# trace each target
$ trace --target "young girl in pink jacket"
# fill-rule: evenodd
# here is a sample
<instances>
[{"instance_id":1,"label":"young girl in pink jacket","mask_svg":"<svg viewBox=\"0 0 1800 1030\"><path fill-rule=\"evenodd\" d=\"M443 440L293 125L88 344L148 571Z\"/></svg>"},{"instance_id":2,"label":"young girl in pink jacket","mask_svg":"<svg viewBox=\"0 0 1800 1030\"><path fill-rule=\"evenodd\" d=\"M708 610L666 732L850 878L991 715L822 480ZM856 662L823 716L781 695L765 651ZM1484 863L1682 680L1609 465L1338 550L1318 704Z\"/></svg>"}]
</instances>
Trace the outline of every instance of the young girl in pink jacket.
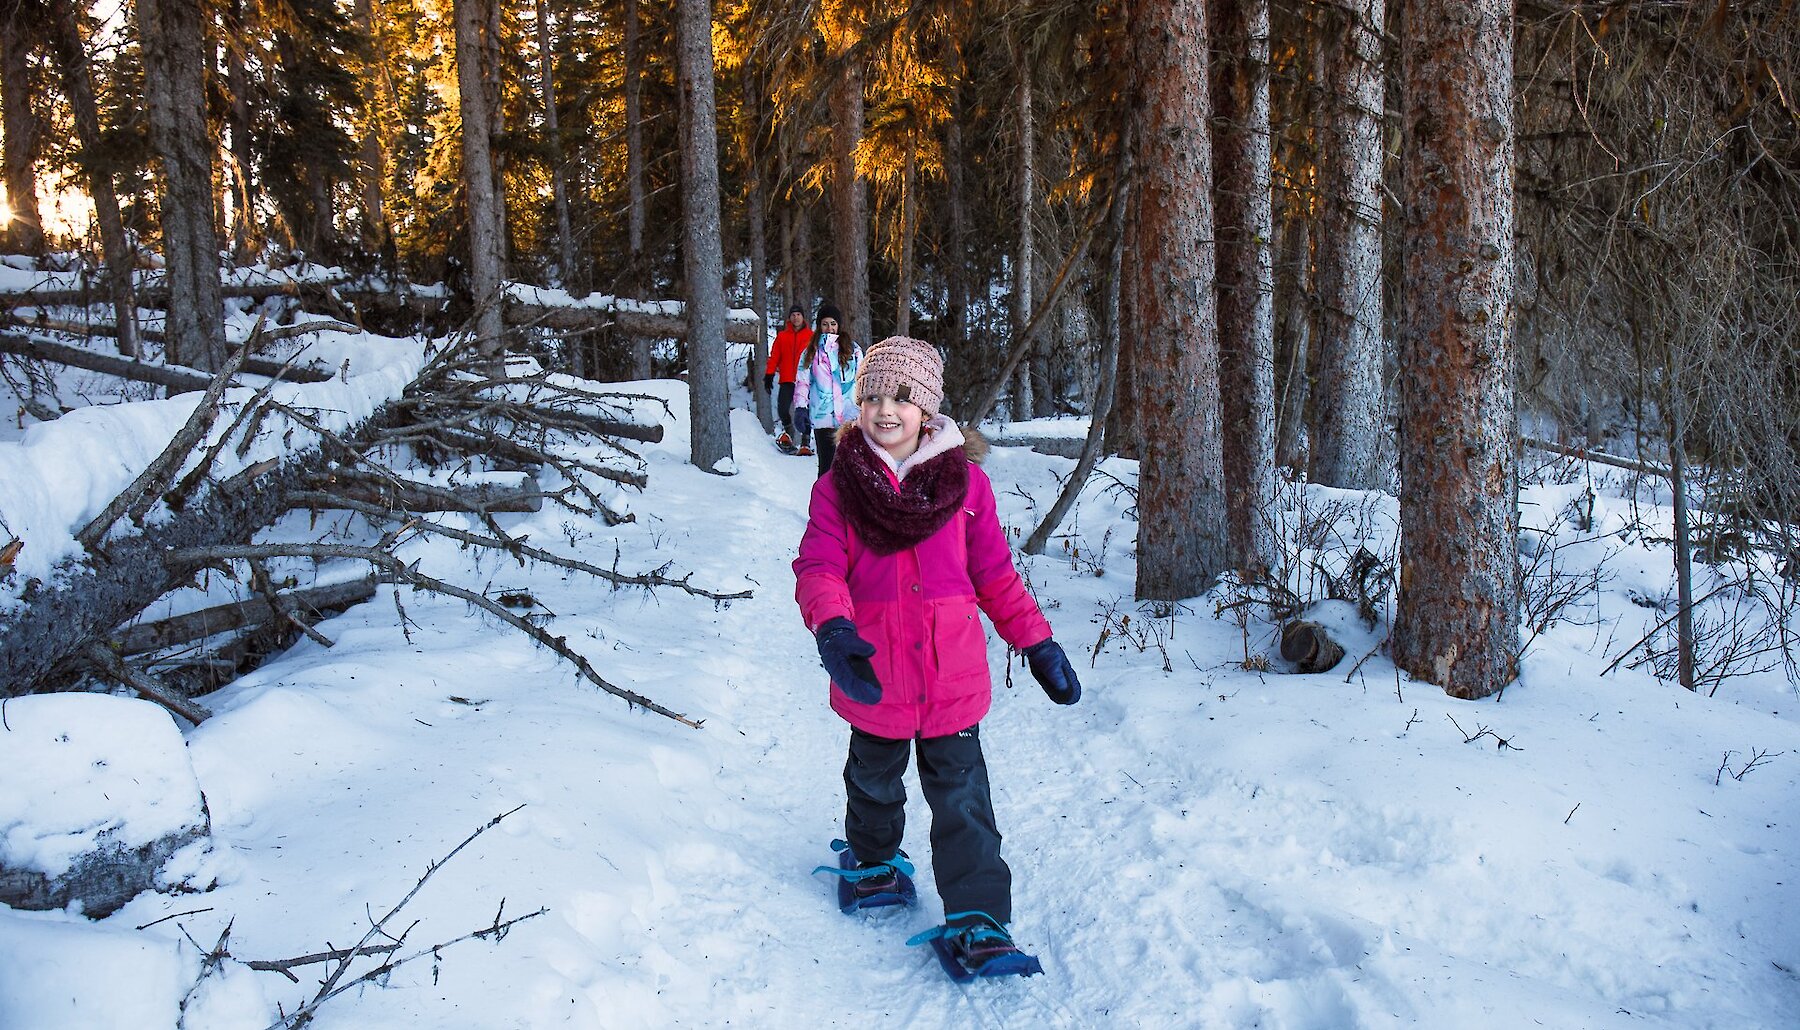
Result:
<instances>
[{"instance_id":1,"label":"young girl in pink jacket","mask_svg":"<svg viewBox=\"0 0 1800 1030\"><path fill-rule=\"evenodd\" d=\"M921 787L932 814L930 837L934 876L946 912L946 925L908 942L931 939L973 975L1039 972L1038 961L1018 951L1005 927L1011 918L1011 872L1003 859L977 727L992 702L983 612L1004 641L1026 654L1034 677L1057 704L1072 704L1080 697L1079 679L1013 565L1011 549L997 517L993 485L964 451L965 437L954 422L941 414L944 364L935 347L923 341L893 336L867 349L856 382L859 416L839 431L835 461L813 488L809 520L794 564L797 600L831 680L831 707L852 726L845 780L848 867L842 870L856 898L893 898L900 875L912 870L900 848L904 826L903 772L916 749Z\"/></svg>"}]
</instances>

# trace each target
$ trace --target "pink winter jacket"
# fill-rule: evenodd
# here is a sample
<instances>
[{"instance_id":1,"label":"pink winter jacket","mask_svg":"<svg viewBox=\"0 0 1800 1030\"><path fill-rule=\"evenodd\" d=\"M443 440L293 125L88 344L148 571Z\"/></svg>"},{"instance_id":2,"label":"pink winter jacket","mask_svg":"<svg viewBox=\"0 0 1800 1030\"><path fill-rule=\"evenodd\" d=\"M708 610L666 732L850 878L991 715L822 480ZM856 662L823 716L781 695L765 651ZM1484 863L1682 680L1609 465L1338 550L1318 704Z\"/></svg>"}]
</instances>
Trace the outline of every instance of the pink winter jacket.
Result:
<instances>
[{"instance_id":1,"label":"pink winter jacket","mask_svg":"<svg viewBox=\"0 0 1800 1030\"><path fill-rule=\"evenodd\" d=\"M857 704L832 685L831 708L858 729L888 739L945 736L977 724L991 708L991 688L984 629L976 610L986 613L1003 640L1021 650L1051 637L1051 628L1015 570L1009 545L998 520L991 482L978 466L970 465L968 491L961 510L944 527L909 550L883 556L867 550L847 522L831 475L820 476L813 488L809 520L795 561L796 597L808 629L814 630L834 616L848 617L877 651L871 660L882 688L882 699L875 705Z\"/></svg>"}]
</instances>

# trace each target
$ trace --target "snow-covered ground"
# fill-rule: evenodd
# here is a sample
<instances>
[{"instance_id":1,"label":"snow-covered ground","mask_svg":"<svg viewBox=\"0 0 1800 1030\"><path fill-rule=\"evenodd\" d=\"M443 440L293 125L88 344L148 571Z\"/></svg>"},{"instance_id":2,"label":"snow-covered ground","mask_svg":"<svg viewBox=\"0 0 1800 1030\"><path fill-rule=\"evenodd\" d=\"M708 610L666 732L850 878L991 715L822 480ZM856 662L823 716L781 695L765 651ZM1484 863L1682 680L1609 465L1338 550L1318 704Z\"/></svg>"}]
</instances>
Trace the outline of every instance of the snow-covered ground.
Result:
<instances>
[{"instance_id":1,"label":"snow-covered ground","mask_svg":"<svg viewBox=\"0 0 1800 1030\"><path fill-rule=\"evenodd\" d=\"M478 827L511 812L437 869L390 927L419 958L320 1007L315 1028L727 1026L1086 1027L1795 1027L1800 1017L1800 700L1776 671L1727 681L1714 697L1697 696L1627 668L1599 673L1664 613L1644 606L1668 591L1667 546L1634 529L1629 504L1603 482L1586 534L1552 519L1585 483L1534 488L1525 510L1572 576L1591 575L1605 557L1601 589L1533 641L1520 681L1497 699L1464 703L1399 675L1346 604L1321 610L1354 645L1339 669L1311 676L1246 670L1245 655L1269 652L1269 629L1214 613L1223 591L1162 618L1132 602L1131 462L1106 462L1048 555L1020 563L1085 682L1079 705L1057 708L1016 665L982 730L1016 889L1016 938L1044 960L1045 977L956 987L905 937L940 920L917 784L905 847L920 865L918 910L845 918L815 867L841 829L845 726L827 709L825 679L793 601L791 570L815 462L777 453L747 411L732 412L737 476L717 477L688 466L687 400L675 381L629 385L669 400L666 439L645 447L650 485L630 503L638 522L611 530L555 510L503 518L516 536L626 572L662 566L712 591L754 590L753 598L721 604L669 588L649 593L418 539L402 550L426 572L476 589L530 591L547 626L588 656L602 676L705 724L694 730L594 690L551 654L460 602L435 596L392 590L319 626L334 648L307 641L205 701L217 714L185 738L218 845L183 868L207 893L142 895L108 919L0 910L0 1028L263 1028L313 997L327 966L297 967L298 982L244 965L348 947ZM1289 497L1322 542L1392 551L1393 500L1312 490ZM987 461L1007 526L1029 534L1072 461L1000 447ZM543 908L499 939L438 944ZM230 960L202 977L201 956L227 929ZM0 839L37 839L23 816Z\"/></svg>"}]
</instances>

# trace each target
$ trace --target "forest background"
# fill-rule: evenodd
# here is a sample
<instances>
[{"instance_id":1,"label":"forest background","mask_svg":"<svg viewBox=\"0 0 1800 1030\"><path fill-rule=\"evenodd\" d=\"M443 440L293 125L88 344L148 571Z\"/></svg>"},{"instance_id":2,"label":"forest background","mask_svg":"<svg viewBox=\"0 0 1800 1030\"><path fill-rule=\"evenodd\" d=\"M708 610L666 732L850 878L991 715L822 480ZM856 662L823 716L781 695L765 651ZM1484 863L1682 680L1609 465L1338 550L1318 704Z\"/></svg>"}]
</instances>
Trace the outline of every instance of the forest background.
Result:
<instances>
[{"instance_id":1,"label":"forest background","mask_svg":"<svg viewBox=\"0 0 1800 1030\"><path fill-rule=\"evenodd\" d=\"M1674 678L1696 687L1690 560L1762 550L1793 579L1800 483L1800 208L1799 14L1791 3L1272 3L833 0L705 3L310 0L80 5L70 0L5 0L0 52L8 219L0 249L87 276L79 326L46 320L41 297L9 297L15 325L103 340L127 356L220 371L229 361L220 297L222 263L336 268L344 317L387 332L467 333L486 354L530 350L552 367L603 380L685 375L692 389L694 463L713 469L725 458L727 297L773 323L790 304L838 303L854 339L923 336L948 353L949 411L965 421L1079 412L1094 422L1071 495L1101 452L1140 458L1138 597L1174 603L1229 575L1254 585L1277 563L1267 510L1276 476L1397 493L1402 517L1393 653L1400 666L1465 698L1492 694L1511 680L1530 599L1521 592L1516 475L1521 447L1601 449L1672 480L1681 586ZM521 299L516 283L556 288L605 316L571 321ZM678 324L634 322L618 299L687 301ZM1791 589L1773 594L1783 659ZM140 330L153 297L168 313ZM58 413L27 402L20 422Z\"/></svg>"}]
</instances>

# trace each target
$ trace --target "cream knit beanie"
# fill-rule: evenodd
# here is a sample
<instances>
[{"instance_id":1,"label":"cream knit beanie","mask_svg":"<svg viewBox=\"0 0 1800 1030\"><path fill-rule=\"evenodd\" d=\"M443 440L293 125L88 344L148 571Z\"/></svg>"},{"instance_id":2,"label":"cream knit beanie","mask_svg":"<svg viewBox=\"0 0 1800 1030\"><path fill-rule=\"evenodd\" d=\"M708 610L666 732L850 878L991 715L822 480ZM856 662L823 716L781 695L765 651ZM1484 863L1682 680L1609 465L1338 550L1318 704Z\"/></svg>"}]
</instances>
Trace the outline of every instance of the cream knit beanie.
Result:
<instances>
[{"instance_id":1,"label":"cream knit beanie","mask_svg":"<svg viewBox=\"0 0 1800 1030\"><path fill-rule=\"evenodd\" d=\"M864 354L857 377L857 398L859 403L866 398L887 396L914 403L930 417L938 415L943 398L943 360L935 346L923 340L896 336L887 338L871 346Z\"/></svg>"}]
</instances>

